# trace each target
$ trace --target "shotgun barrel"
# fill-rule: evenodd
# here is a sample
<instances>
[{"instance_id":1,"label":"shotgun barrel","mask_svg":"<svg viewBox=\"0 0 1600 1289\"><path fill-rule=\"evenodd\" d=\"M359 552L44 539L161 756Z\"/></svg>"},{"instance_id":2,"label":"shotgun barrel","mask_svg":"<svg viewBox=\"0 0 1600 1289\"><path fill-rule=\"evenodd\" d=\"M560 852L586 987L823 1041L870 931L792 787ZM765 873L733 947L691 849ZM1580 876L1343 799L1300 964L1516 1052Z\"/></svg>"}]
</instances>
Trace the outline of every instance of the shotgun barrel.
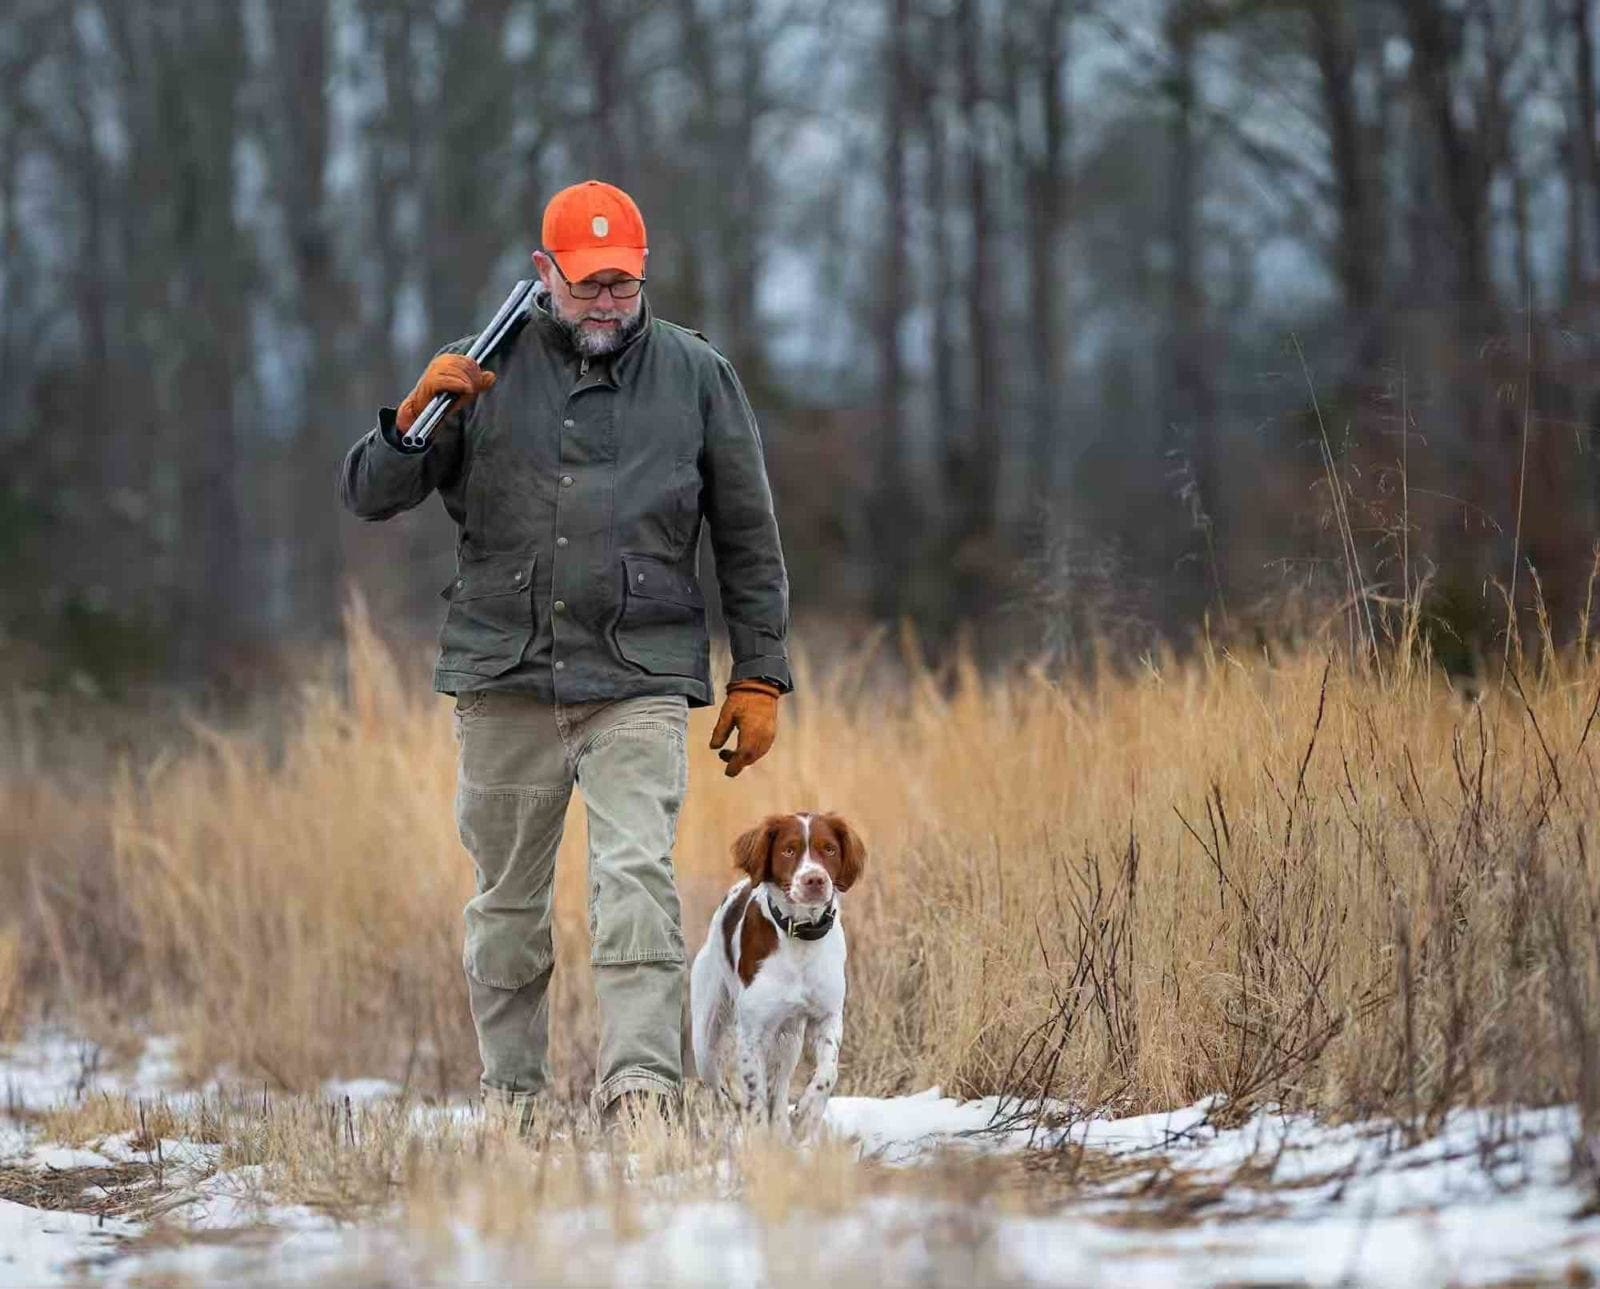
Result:
<instances>
[{"instance_id":1,"label":"shotgun barrel","mask_svg":"<svg viewBox=\"0 0 1600 1289\"><path fill-rule=\"evenodd\" d=\"M536 279L525 279L518 282L489 323L479 334L466 355L481 364L492 356L503 342L527 319L532 307L532 298ZM425 446L438 423L454 404L458 395L443 392L433 398L409 430L400 438L403 445L412 448Z\"/></svg>"}]
</instances>

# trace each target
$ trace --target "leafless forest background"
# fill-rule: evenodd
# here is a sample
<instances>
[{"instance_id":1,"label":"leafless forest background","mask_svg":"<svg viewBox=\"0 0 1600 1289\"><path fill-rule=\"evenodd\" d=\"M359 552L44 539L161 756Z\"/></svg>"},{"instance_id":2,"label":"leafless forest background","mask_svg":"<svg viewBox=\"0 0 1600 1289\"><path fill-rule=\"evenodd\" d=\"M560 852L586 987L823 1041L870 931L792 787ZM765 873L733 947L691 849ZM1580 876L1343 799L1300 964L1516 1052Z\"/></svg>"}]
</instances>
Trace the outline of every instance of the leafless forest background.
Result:
<instances>
[{"instance_id":1,"label":"leafless forest background","mask_svg":"<svg viewBox=\"0 0 1600 1289\"><path fill-rule=\"evenodd\" d=\"M736 361L763 423L800 623L911 623L935 652L969 632L990 656L1190 640L1199 628L1254 638L1318 616L1415 595L1424 603L1426 634L1456 671L1497 650L1508 596L1546 604L1558 635L1580 629L1597 528L1600 371L1594 348L1600 246L1595 7L1589 0L779 0L473 0L10 0L0 18L0 645L14 677L111 693L146 678L225 681L293 673L295 657L336 637L344 590L361 585L385 628L427 639L452 559L447 517L433 504L397 525L366 529L337 510L333 473L343 449L407 389L432 348L477 326L526 267L544 202L562 184L602 176L635 194L652 229L651 297L660 314L704 331Z\"/></svg>"}]
</instances>

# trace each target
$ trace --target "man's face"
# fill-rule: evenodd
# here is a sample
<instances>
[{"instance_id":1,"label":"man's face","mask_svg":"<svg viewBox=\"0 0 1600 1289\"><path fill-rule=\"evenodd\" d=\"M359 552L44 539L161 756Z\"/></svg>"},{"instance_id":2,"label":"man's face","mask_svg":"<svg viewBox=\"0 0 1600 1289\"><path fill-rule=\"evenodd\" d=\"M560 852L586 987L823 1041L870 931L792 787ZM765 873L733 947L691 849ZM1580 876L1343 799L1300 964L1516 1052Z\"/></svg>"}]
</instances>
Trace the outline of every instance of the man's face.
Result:
<instances>
[{"instance_id":1,"label":"man's face","mask_svg":"<svg viewBox=\"0 0 1600 1289\"><path fill-rule=\"evenodd\" d=\"M592 357L604 355L620 349L638 330L642 322L643 291L629 299L617 299L606 289L593 299L580 299L573 295L570 285L552 258L542 251L534 251L533 258L541 279L549 292L552 309L579 352ZM602 269L581 281L605 285L632 280L629 274L617 269Z\"/></svg>"}]
</instances>

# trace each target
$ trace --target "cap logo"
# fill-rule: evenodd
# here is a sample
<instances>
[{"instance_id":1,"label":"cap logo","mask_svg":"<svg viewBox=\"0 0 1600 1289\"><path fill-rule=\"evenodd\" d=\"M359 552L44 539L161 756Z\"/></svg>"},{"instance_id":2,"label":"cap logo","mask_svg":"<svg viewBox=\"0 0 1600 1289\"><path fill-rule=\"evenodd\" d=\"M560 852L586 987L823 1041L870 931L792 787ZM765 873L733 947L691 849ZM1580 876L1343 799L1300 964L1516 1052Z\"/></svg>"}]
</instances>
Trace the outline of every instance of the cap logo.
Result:
<instances>
[{"instance_id":1,"label":"cap logo","mask_svg":"<svg viewBox=\"0 0 1600 1289\"><path fill-rule=\"evenodd\" d=\"M596 237L607 237L609 230L609 224L607 218L602 215L595 215L592 221L592 229Z\"/></svg>"}]
</instances>

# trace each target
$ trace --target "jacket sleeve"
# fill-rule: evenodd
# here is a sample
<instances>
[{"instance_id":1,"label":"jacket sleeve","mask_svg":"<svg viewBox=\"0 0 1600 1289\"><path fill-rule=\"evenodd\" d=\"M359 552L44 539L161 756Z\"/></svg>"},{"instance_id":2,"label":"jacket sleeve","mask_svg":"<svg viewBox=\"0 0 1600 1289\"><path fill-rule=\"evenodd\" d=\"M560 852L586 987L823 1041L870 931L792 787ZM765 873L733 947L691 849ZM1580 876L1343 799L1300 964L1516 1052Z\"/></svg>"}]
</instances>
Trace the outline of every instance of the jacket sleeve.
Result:
<instances>
[{"instance_id":1,"label":"jacket sleeve","mask_svg":"<svg viewBox=\"0 0 1600 1289\"><path fill-rule=\"evenodd\" d=\"M730 362L716 352L709 386L701 396L705 415L703 462L705 504L733 663L730 681L752 678L769 679L787 693L793 688L787 653L789 625L789 587L759 431L753 411Z\"/></svg>"},{"instance_id":2,"label":"jacket sleeve","mask_svg":"<svg viewBox=\"0 0 1600 1289\"><path fill-rule=\"evenodd\" d=\"M339 480L340 499L347 510L363 520L381 521L421 504L436 487L447 487L460 473L464 451L465 427L472 409L453 408L442 420L423 448L406 448L395 425L397 408L381 407L378 413L377 424L352 446L342 462ZM475 334L447 344L434 354L466 353L475 339Z\"/></svg>"}]
</instances>

